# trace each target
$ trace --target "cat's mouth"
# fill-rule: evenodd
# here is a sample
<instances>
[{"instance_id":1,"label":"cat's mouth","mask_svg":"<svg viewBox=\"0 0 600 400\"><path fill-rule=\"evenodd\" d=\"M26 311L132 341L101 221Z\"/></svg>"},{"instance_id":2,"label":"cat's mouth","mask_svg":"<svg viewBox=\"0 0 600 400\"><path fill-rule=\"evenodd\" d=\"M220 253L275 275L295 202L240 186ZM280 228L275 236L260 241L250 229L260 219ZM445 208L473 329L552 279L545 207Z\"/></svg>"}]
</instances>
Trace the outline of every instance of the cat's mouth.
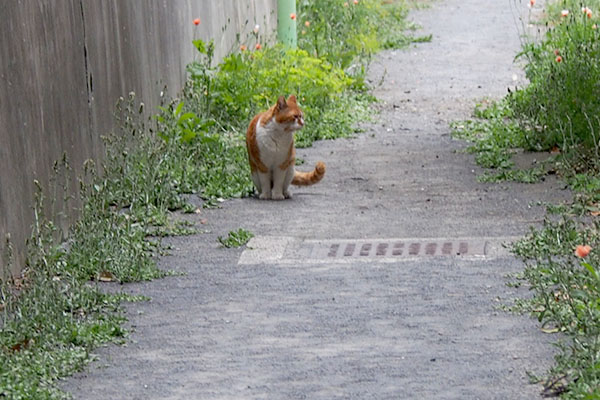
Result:
<instances>
[{"instance_id":1,"label":"cat's mouth","mask_svg":"<svg viewBox=\"0 0 600 400\"><path fill-rule=\"evenodd\" d=\"M299 130L303 128L304 124L299 122L300 121L297 121L293 124L292 124L285 128L285 131L292 132L298 131Z\"/></svg>"}]
</instances>

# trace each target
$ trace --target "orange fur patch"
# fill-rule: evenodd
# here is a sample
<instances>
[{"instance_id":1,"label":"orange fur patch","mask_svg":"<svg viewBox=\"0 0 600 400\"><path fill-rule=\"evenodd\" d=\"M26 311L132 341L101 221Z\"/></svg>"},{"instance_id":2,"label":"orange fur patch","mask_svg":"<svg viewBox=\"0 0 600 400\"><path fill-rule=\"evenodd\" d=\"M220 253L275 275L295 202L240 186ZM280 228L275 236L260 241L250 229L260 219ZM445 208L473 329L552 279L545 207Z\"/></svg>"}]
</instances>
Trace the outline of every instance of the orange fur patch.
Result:
<instances>
[{"instance_id":1,"label":"orange fur patch","mask_svg":"<svg viewBox=\"0 0 600 400\"><path fill-rule=\"evenodd\" d=\"M310 172L305 172L295 171L293 179L291 183L294 185L303 186L311 185L317 183L322 180L324 176L326 171L326 167L323 162L319 161L316 165L314 170Z\"/></svg>"},{"instance_id":2,"label":"orange fur patch","mask_svg":"<svg viewBox=\"0 0 600 400\"><path fill-rule=\"evenodd\" d=\"M256 138L256 126L261 114L259 114L254 117L249 126L247 131L246 140L247 149L250 167L252 172L254 172L257 170L263 173L267 173L268 169L260 159L260 152Z\"/></svg>"}]
</instances>

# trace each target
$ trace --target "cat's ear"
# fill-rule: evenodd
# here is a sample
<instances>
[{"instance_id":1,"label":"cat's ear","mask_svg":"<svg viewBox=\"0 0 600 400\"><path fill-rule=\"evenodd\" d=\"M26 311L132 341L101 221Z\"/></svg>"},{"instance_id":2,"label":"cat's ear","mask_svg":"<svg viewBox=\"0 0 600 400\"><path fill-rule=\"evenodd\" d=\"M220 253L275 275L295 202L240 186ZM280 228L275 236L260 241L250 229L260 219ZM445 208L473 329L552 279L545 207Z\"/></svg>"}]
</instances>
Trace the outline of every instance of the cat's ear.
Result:
<instances>
[{"instance_id":1,"label":"cat's ear","mask_svg":"<svg viewBox=\"0 0 600 400\"><path fill-rule=\"evenodd\" d=\"M277 106L278 110L282 110L286 108L287 108L287 104L284 96L280 96L278 99Z\"/></svg>"},{"instance_id":2,"label":"cat's ear","mask_svg":"<svg viewBox=\"0 0 600 400\"><path fill-rule=\"evenodd\" d=\"M288 97L288 102L295 104L297 104L297 100L295 94L294 96L293 94Z\"/></svg>"}]
</instances>

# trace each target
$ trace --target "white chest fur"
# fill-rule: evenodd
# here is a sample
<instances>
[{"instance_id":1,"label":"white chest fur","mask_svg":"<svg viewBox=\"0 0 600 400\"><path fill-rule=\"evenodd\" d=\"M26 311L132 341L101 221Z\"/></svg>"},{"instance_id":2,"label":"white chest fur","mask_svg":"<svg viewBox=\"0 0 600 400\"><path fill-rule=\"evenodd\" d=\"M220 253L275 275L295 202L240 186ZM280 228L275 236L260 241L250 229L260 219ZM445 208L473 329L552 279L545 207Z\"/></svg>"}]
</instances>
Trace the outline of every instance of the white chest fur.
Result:
<instances>
[{"instance_id":1,"label":"white chest fur","mask_svg":"<svg viewBox=\"0 0 600 400\"><path fill-rule=\"evenodd\" d=\"M289 154L290 147L293 142L293 131L287 131L279 124L273 120L262 127L260 119L257 122L256 134L256 138L260 153L261 161L269 168L274 168L287 161Z\"/></svg>"}]
</instances>

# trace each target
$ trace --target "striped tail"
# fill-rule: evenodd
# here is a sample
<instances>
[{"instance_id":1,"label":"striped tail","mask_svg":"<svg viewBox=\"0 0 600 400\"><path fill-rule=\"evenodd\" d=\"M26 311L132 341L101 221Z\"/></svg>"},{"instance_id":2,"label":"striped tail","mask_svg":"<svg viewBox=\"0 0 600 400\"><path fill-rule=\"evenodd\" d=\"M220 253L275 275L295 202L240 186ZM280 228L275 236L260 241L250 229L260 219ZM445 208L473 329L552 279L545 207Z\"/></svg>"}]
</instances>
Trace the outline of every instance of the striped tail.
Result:
<instances>
[{"instance_id":1,"label":"striped tail","mask_svg":"<svg viewBox=\"0 0 600 400\"><path fill-rule=\"evenodd\" d=\"M314 170L310 172L303 172L295 171L293 179L291 183L294 185L303 186L312 185L319 182L324 176L326 168L323 162L319 161L316 165Z\"/></svg>"}]
</instances>

